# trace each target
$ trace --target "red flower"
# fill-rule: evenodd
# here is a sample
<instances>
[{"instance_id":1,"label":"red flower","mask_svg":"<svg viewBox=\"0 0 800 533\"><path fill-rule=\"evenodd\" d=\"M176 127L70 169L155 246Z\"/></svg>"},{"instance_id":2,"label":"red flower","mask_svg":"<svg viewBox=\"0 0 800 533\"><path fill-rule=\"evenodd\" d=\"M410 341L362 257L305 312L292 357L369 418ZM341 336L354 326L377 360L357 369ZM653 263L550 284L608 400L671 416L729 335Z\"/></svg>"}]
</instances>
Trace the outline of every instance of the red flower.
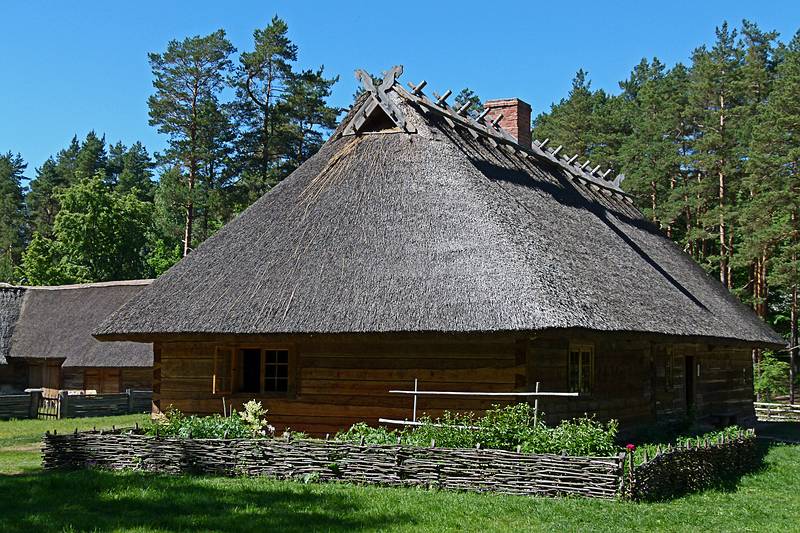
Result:
<instances>
[{"instance_id":1,"label":"red flower","mask_svg":"<svg viewBox=\"0 0 800 533\"><path fill-rule=\"evenodd\" d=\"M627 444L626 447L627 450L631 452L632 452L635 450L636 446L633 444Z\"/></svg>"}]
</instances>

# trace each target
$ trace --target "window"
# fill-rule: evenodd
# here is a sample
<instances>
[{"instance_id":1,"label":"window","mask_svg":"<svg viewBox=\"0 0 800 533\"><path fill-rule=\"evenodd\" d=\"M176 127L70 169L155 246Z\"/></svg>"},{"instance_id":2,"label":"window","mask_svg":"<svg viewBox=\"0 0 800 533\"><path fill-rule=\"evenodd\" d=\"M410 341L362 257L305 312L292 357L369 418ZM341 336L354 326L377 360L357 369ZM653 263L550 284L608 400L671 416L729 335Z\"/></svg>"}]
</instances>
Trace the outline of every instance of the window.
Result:
<instances>
[{"instance_id":1,"label":"window","mask_svg":"<svg viewBox=\"0 0 800 533\"><path fill-rule=\"evenodd\" d=\"M575 344L570 346L568 366L569 388L570 392L588 393L592 391L594 379L594 349L593 345L579 345Z\"/></svg>"},{"instance_id":2,"label":"window","mask_svg":"<svg viewBox=\"0 0 800 533\"><path fill-rule=\"evenodd\" d=\"M665 360L665 391L669 392L673 390L674 386L674 379L673 375L674 371L673 359L672 356L668 356Z\"/></svg>"},{"instance_id":3,"label":"window","mask_svg":"<svg viewBox=\"0 0 800 533\"><path fill-rule=\"evenodd\" d=\"M287 350L265 350L264 392L288 392L289 360L289 354Z\"/></svg>"},{"instance_id":4,"label":"window","mask_svg":"<svg viewBox=\"0 0 800 533\"><path fill-rule=\"evenodd\" d=\"M292 391L292 382L290 368L292 366L290 350L284 349L253 347L218 347L215 356L212 384L214 394L248 393L253 394L286 394Z\"/></svg>"}]
</instances>

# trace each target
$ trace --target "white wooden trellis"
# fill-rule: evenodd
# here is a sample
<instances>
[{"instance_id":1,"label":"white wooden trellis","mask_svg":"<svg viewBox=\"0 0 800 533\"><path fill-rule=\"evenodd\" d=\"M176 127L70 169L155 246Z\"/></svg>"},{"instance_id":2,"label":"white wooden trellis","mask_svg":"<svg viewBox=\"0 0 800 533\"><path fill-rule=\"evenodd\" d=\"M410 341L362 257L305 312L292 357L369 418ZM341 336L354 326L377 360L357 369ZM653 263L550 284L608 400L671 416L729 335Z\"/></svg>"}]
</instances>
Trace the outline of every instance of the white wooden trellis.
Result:
<instances>
[{"instance_id":1,"label":"white wooden trellis","mask_svg":"<svg viewBox=\"0 0 800 533\"><path fill-rule=\"evenodd\" d=\"M380 423L409 426L419 426L423 424L417 420L417 400L418 396L446 396L469 397L534 397L534 427L538 422L538 409L539 397L579 397L579 392L543 392L539 390L540 383L537 380L534 392L477 392L455 391L423 391L419 390L419 380L415 378L413 390L389 390L389 393L411 395L413 396L412 415L411 422L407 419L403 420L382 418L377 419ZM475 428L464 426L453 426L465 429L473 429ZM437 427L442 425L435 424Z\"/></svg>"}]
</instances>

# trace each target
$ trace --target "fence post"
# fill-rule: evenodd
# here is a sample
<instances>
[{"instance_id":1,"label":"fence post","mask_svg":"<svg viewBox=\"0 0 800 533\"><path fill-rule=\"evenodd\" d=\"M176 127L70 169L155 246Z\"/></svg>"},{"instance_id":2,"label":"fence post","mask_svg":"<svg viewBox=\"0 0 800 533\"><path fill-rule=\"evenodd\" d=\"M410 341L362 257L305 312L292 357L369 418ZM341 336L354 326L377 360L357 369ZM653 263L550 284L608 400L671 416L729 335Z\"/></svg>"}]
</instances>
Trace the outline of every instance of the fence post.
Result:
<instances>
[{"instance_id":1,"label":"fence post","mask_svg":"<svg viewBox=\"0 0 800 533\"><path fill-rule=\"evenodd\" d=\"M129 414L133 413L134 403L134 401L133 390L129 388L127 389L126 390L127 398L128 402L127 411Z\"/></svg>"},{"instance_id":2,"label":"fence post","mask_svg":"<svg viewBox=\"0 0 800 533\"><path fill-rule=\"evenodd\" d=\"M69 418L69 396L67 391L63 390L58 392L58 398L57 417L58 419L65 418Z\"/></svg>"},{"instance_id":3,"label":"fence post","mask_svg":"<svg viewBox=\"0 0 800 533\"><path fill-rule=\"evenodd\" d=\"M42 390L31 390L29 393L30 402L29 413L29 418L34 419L38 418L38 412L42 394Z\"/></svg>"}]
</instances>

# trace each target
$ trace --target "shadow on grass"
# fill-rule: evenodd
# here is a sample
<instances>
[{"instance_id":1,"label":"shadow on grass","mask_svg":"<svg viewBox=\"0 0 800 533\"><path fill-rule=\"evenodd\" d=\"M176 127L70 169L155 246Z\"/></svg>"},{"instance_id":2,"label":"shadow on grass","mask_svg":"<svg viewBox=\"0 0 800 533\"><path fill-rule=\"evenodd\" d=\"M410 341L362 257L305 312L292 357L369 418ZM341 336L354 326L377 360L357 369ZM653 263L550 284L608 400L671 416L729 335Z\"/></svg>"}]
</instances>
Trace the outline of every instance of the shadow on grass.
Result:
<instances>
[{"instance_id":1,"label":"shadow on grass","mask_svg":"<svg viewBox=\"0 0 800 533\"><path fill-rule=\"evenodd\" d=\"M357 487L345 490L320 485L279 482L265 479L235 479L183 476L164 476L133 472L119 473L94 470L0 477L0 532L23 531L141 529L156 529L162 531L194 530L235 531L356 531L364 529L384 529L391 525L400 525L414 520L401 512L378 513L369 506L369 492Z\"/></svg>"},{"instance_id":2,"label":"shadow on grass","mask_svg":"<svg viewBox=\"0 0 800 533\"><path fill-rule=\"evenodd\" d=\"M756 426L756 432L758 436L768 439L773 439L779 441L800 442L800 422L759 422Z\"/></svg>"}]
</instances>

